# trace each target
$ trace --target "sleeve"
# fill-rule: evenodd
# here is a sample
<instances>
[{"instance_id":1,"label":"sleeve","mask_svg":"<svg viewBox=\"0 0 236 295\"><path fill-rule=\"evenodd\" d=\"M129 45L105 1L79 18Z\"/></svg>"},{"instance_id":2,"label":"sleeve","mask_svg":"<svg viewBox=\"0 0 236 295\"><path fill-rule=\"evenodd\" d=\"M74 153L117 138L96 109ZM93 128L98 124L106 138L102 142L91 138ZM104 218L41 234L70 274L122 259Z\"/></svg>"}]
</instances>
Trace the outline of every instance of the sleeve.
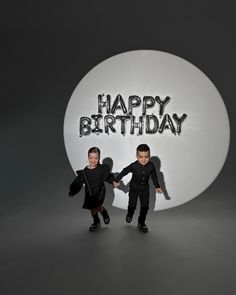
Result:
<instances>
[{"instance_id":1,"label":"sleeve","mask_svg":"<svg viewBox=\"0 0 236 295\"><path fill-rule=\"evenodd\" d=\"M104 164L103 177L103 181L105 181L111 184L112 184L115 178L114 179L114 175L115 174L111 173L110 168L107 164Z\"/></svg>"},{"instance_id":2,"label":"sleeve","mask_svg":"<svg viewBox=\"0 0 236 295\"><path fill-rule=\"evenodd\" d=\"M133 164L131 163L130 165L124 168L121 172L121 174L120 172L116 178L115 177L115 182L119 182L123 177L129 173L132 173L133 171Z\"/></svg>"},{"instance_id":3,"label":"sleeve","mask_svg":"<svg viewBox=\"0 0 236 295\"><path fill-rule=\"evenodd\" d=\"M155 187L156 188L160 188L160 186L157 175L156 170L154 164L151 166L153 166L151 172L151 176L153 183Z\"/></svg>"},{"instance_id":4,"label":"sleeve","mask_svg":"<svg viewBox=\"0 0 236 295\"><path fill-rule=\"evenodd\" d=\"M72 196L73 196L78 193L81 189L83 185L84 181L84 179L83 175L82 170L77 170L79 171L76 171L77 176L74 180L70 186L70 193L68 193Z\"/></svg>"}]
</instances>

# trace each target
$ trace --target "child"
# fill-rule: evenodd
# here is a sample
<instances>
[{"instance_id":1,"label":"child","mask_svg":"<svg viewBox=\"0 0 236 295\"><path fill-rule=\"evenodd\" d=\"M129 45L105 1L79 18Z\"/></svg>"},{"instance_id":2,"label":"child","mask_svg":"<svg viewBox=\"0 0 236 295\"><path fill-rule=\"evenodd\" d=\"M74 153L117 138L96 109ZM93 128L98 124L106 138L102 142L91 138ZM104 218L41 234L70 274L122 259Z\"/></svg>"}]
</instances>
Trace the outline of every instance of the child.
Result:
<instances>
[{"instance_id":1,"label":"child","mask_svg":"<svg viewBox=\"0 0 236 295\"><path fill-rule=\"evenodd\" d=\"M126 220L129 224L132 220L133 215L136 208L137 202L138 196L139 198L141 207L140 210L140 214L138 218L138 227L140 231L144 232L148 232L148 228L145 223L146 216L149 208L149 179L151 175L151 177L157 193L162 193L158 180L156 172L154 165L150 160L150 147L146 144L141 144L137 147L136 154L137 160L122 170L122 172L116 177L114 185L115 187L119 187L119 182L123 177L129 173L132 173L132 178L130 182L129 189L129 197L128 210Z\"/></svg>"},{"instance_id":2,"label":"child","mask_svg":"<svg viewBox=\"0 0 236 295\"><path fill-rule=\"evenodd\" d=\"M114 181L114 176L110 173L110 169L108 165L104 164L100 164L100 150L96 147L91 147L88 152L88 157L89 165L82 170L76 170L77 176L73 182L70 186L69 196L73 196L79 192L85 183L85 197L84 201L83 208L89 209L93 218L93 224L89 227L89 231L94 231L100 228L101 225L99 215L98 217L98 212L100 212L103 218L105 224L109 224L110 218L107 211L103 206L104 201L106 192L105 188L104 181L111 183Z\"/></svg>"}]
</instances>

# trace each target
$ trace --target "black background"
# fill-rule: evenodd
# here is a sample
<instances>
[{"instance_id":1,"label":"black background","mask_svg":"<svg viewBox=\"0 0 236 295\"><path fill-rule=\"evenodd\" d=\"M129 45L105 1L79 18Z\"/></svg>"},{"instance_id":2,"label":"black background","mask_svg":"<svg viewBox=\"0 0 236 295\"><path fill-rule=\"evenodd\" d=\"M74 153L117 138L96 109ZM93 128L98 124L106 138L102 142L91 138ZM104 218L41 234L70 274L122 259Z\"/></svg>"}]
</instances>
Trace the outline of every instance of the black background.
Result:
<instances>
[{"instance_id":1,"label":"black background","mask_svg":"<svg viewBox=\"0 0 236 295\"><path fill-rule=\"evenodd\" d=\"M232 294L235 289L233 275L235 271L235 190L234 186L235 150L235 127L236 25L234 1L1 1L1 34L1 171L0 219L1 233L1 294L93 294L104 294L108 292L112 294L154 294ZM151 232L144 237L137 234L135 228L129 228L124 223L124 211L108 206L114 216L112 225L99 236L91 236L87 231L90 221L87 211L81 210L82 198L67 199L68 186L75 176L66 157L63 138L63 121L67 104L74 89L85 74L97 64L116 54L136 49L150 49L168 52L186 59L204 72L216 86L223 98L229 115L231 132L230 148L226 162L219 176L211 186L196 199L182 206L157 213L150 213Z\"/></svg>"}]
</instances>

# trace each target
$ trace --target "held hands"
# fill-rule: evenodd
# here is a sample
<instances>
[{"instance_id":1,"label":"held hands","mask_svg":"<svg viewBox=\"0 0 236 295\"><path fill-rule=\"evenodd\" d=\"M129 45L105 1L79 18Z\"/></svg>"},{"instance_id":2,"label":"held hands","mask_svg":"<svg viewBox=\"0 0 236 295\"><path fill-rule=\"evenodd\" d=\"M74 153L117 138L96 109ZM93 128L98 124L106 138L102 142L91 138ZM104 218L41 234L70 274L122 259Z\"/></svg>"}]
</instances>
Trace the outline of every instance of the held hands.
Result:
<instances>
[{"instance_id":1,"label":"held hands","mask_svg":"<svg viewBox=\"0 0 236 295\"><path fill-rule=\"evenodd\" d=\"M119 185L120 187L120 182L117 182L113 181L113 185L116 189ZM161 188L156 188L156 192L160 193L164 193L163 192Z\"/></svg>"},{"instance_id":2,"label":"held hands","mask_svg":"<svg viewBox=\"0 0 236 295\"><path fill-rule=\"evenodd\" d=\"M120 182L117 182L113 181L113 185L116 189L120 184Z\"/></svg>"}]
</instances>

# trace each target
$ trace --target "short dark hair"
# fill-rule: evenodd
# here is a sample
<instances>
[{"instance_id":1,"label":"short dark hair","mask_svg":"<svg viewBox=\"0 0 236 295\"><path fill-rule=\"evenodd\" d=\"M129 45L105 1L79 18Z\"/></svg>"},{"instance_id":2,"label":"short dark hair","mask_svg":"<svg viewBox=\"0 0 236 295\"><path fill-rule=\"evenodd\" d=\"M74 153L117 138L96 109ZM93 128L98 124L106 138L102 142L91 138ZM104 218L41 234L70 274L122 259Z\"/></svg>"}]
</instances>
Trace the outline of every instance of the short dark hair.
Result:
<instances>
[{"instance_id":1,"label":"short dark hair","mask_svg":"<svg viewBox=\"0 0 236 295\"><path fill-rule=\"evenodd\" d=\"M91 147L88 151L88 157L90 153L98 153L100 159L100 153L101 155L100 149L97 147Z\"/></svg>"},{"instance_id":2,"label":"short dark hair","mask_svg":"<svg viewBox=\"0 0 236 295\"><path fill-rule=\"evenodd\" d=\"M150 149L148 145L146 144L141 144L137 147L136 152L138 155L138 152L149 152L150 154Z\"/></svg>"}]
</instances>

